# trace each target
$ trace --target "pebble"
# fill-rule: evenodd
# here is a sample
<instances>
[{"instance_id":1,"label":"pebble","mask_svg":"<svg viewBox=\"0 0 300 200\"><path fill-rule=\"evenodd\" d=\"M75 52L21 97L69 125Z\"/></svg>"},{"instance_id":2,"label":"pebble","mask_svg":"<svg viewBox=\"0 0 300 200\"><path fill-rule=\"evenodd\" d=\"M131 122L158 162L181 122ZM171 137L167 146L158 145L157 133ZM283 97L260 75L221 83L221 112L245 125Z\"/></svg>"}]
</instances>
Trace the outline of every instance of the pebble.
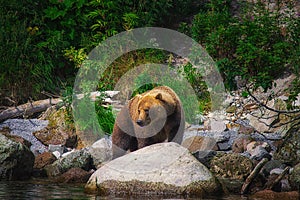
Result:
<instances>
[{"instance_id":1,"label":"pebble","mask_svg":"<svg viewBox=\"0 0 300 200\"><path fill-rule=\"evenodd\" d=\"M59 151L55 151L51 153L58 159L62 156L61 155Z\"/></svg>"}]
</instances>

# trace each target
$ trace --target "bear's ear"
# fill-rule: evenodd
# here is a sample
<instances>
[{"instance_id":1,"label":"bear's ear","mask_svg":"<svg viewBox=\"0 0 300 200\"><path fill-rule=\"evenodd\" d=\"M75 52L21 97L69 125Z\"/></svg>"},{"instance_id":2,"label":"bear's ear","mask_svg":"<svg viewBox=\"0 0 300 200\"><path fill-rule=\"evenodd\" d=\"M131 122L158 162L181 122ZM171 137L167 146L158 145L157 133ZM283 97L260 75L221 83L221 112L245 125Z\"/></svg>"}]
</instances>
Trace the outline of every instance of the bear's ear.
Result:
<instances>
[{"instance_id":1,"label":"bear's ear","mask_svg":"<svg viewBox=\"0 0 300 200\"><path fill-rule=\"evenodd\" d=\"M160 93L159 93L154 97L159 100L164 100L162 98L162 94Z\"/></svg>"}]
</instances>

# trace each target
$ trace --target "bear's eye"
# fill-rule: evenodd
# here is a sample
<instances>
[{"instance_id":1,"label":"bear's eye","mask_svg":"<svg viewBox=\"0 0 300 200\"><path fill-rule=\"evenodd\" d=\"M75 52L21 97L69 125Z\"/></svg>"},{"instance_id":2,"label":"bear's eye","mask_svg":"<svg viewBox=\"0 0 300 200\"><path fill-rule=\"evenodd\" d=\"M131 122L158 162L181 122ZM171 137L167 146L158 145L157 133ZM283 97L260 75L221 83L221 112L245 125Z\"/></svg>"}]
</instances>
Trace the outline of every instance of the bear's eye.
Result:
<instances>
[{"instance_id":1,"label":"bear's eye","mask_svg":"<svg viewBox=\"0 0 300 200\"><path fill-rule=\"evenodd\" d=\"M146 114L149 114L149 109L146 109L144 110Z\"/></svg>"},{"instance_id":2,"label":"bear's eye","mask_svg":"<svg viewBox=\"0 0 300 200\"><path fill-rule=\"evenodd\" d=\"M138 110L138 114L140 114L140 110Z\"/></svg>"}]
</instances>

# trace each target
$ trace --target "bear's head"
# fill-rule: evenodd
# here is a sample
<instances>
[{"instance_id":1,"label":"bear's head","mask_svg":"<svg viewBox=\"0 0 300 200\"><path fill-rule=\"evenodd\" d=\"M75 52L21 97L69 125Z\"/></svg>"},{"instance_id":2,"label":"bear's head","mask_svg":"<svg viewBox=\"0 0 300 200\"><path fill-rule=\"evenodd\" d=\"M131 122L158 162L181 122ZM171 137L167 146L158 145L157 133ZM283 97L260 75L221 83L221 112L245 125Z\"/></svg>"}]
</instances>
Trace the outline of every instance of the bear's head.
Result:
<instances>
[{"instance_id":1,"label":"bear's head","mask_svg":"<svg viewBox=\"0 0 300 200\"><path fill-rule=\"evenodd\" d=\"M156 94L152 94L146 95L141 97L138 103L138 108L137 113L138 111L138 118L135 122L140 126L145 126L149 125L152 121L155 121L163 119L174 112L175 108L175 103L174 101L167 98L167 99L164 98L162 93L158 93Z\"/></svg>"}]
</instances>

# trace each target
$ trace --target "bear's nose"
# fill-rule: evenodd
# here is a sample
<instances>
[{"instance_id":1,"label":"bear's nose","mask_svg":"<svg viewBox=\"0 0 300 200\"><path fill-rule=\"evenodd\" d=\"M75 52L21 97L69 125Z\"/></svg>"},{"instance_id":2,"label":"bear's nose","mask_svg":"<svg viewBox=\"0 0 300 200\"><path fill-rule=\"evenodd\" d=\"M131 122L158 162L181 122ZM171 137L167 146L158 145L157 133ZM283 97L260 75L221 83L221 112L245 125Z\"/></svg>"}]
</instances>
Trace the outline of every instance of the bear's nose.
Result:
<instances>
[{"instance_id":1,"label":"bear's nose","mask_svg":"<svg viewBox=\"0 0 300 200\"><path fill-rule=\"evenodd\" d=\"M136 122L139 126L143 126L143 121L139 119L139 120L136 121Z\"/></svg>"}]
</instances>

